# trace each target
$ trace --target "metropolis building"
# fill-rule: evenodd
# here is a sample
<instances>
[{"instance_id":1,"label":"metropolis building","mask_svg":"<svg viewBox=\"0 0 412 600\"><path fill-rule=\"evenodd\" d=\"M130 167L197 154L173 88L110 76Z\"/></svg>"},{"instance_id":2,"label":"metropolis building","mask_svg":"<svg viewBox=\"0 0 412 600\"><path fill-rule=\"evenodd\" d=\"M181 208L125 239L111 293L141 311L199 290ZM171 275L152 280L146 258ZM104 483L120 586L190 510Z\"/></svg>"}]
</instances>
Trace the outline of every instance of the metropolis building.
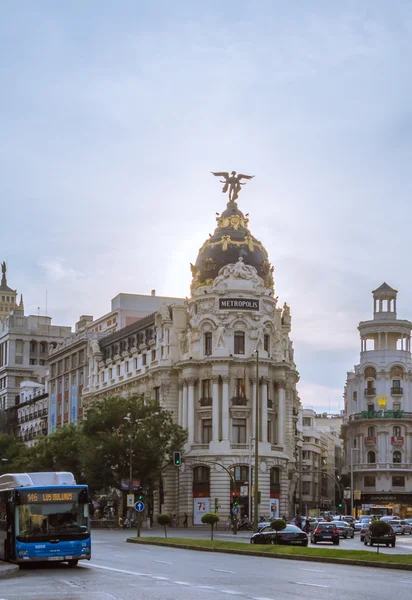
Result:
<instances>
[{"instance_id":1,"label":"metropolis building","mask_svg":"<svg viewBox=\"0 0 412 600\"><path fill-rule=\"evenodd\" d=\"M250 457L254 452L256 401L258 395L259 438L258 443L259 467L260 515L293 515L298 501L297 464L302 428L298 422L300 402L296 389L298 378L291 339L291 314L286 302L281 309L274 294L273 270L265 246L250 233L248 218L240 211L235 200L229 200L226 208L218 218L216 230L202 245L196 260L191 266L192 278L190 298L182 305L164 303L160 310L100 339L90 341L88 347L89 377L82 392L85 409L102 396L120 394L141 393L160 402L189 433L181 468L168 467L153 498L153 511L189 515L189 522L200 523L201 515L218 505L221 519L226 519L230 512L234 494L240 495L239 505L243 514L250 515L249 502L249 471Z\"/></svg>"},{"instance_id":2,"label":"metropolis building","mask_svg":"<svg viewBox=\"0 0 412 600\"><path fill-rule=\"evenodd\" d=\"M375 506L391 507L394 514L412 517L412 368L410 339L412 322L397 318L397 291L384 283L373 292L373 319L359 323L361 347L360 361L353 371L348 373L344 396L345 400L344 423L345 450L347 471L353 470L356 508L365 512Z\"/></svg>"}]
</instances>

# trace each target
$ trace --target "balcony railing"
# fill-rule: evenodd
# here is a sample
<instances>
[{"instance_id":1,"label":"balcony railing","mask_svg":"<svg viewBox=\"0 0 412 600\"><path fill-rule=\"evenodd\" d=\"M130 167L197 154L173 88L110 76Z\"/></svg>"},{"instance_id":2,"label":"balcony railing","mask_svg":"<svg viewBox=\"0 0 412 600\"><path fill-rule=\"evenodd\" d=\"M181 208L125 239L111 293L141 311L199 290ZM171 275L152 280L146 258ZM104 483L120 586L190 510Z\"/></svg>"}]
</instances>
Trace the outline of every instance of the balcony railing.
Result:
<instances>
[{"instance_id":1,"label":"balcony railing","mask_svg":"<svg viewBox=\"0 0 412 600\"><path fill-rule=\"evenodd\" d=\"M404 471L405 470L412 470L412 463L371 463L373 464L365 463L358 463L353 465L354 471L384 470L393 471L400 470Z\"/></svg>"},{"instance_id":2,"label":"balcony railing","mask_svg":"<svg viewBox=\"0 0 412 600\"><path fill-rule=\"evenodd\" d=\"M376 395L376 388L367 387L364 391L364 395L367 397L375 397Z\"/></svg>"},{"instance_id":3,"label":"balcony railing","mask_svg":"<svg viewBox=\"0 0 412 600\"><path fill-rule=\"evenodd\" d=\"M371 419L412 419L412 412L406 412L402 410L384 410L380 411L362 411L361 413L357 413L350 416L350 421L366 420Z\"/></svg>"},{"instance_id":4,"label":"balcony railing","mask_svg":"<svg viewBox=\"0 0 412 600\"><path fill-rule=\"evenodd\" d=\"M232 405L235 406L246 406L248 402L248 400L246 397L242 396L234 396L236 397L232 397Z\"/></svg>"},{"instance_id":5,"label":"balcony railing","mask_svg":"<svg viewBox=\"0 0 412 600\"><path fill-rule=\"evenodd\" d=\"M403 445L404 443L404 437L398 436L393 436L392 435L391 440L392 445Z\"/></svg>"},{"instance_id":6,"label":"balcony railing","mask_svg":"<svg viewBox=\"0 0 412 600\"><path fill-rule=\"evenodd\" d=\"M365 445L375 445L376 443L376 436L368 436L370 437L366 437L364 441L365 441Z\"/></svg>"},{"instance_id":7,"label":"balcony railing","mask_svg":"<svg viewBox=\"0 0 412 600\"><path fill-rule=\"evenodd\" d=\"M391 387L391 395L394 396L402 396L403 394L403 388L399 387Z\"/></svg>"},{"instance_id":8,"label":"balcony railing","mask_svg":"<svg viewBox=\"0 0 412 600\"><path fill-rule=\"evenodd\" d=\"M208 407L212 406L213 402L213 399L210 397L203 397L205 398L200 398L200 406L203 407Z\"/></svg>"}]
</instances>

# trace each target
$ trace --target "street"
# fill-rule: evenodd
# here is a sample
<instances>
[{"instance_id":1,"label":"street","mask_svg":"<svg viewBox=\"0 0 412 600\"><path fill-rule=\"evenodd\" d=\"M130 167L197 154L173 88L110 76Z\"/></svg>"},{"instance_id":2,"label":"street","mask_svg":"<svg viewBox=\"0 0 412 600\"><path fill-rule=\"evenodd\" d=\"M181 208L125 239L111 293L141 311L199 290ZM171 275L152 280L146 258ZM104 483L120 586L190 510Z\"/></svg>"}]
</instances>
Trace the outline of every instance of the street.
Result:
<instances>
[{"instance_id":1,"label":"street","mask_svg":"<svg viewBox=\"0 0 412 600\"><path fill-rule=\"evenodd\" d=\"M87 597L91 600L134 600L142 598L150 600L190 600L194 599L219 600L225 595L255 600L302 599L352 600L361 594L364 600L385 600L408 593L412 582L412 575L407 572L303 562L207 553L151 546L143 547L125 543L126 538L131 532L119 531L94 531L93 536L93 560L89 563L83 563L75 569L55 564L41 568L25 568L17 578L2 580L0 587L0 600L17 600L21 598L49 600L82 600ZM345 540L340 546L352 545L353 541ZM356 537L354 546L364 548Z\"/></svg>"}]
</instances>

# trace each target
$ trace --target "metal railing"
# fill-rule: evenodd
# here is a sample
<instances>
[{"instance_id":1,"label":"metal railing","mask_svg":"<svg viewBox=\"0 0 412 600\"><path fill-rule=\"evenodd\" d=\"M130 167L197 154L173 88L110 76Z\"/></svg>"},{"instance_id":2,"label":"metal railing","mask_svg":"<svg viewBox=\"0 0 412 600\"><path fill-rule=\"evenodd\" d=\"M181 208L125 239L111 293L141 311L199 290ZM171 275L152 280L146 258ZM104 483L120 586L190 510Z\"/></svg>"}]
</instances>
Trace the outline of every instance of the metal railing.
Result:
<instances>
[{"instance_id":1,"label":"metal railing","mask_svg":"<svg viewBox=\"0 0 412 600\"><path fill-rule=\"evenodd\" d=\"M204 398L200 398L200 406L203 407L208 407L212 406L213 403L213 399L210 397L202 397Z\"/></svg>"},{"instance_id":2,"label":"metal railing","mask_svg":"<svg viewBox=\"0 0 412 600\"><path fill-rule=\"evenodd\" d=\"M399 387L391 387L391 395L396 396L402 396L403 394L403 388Z\"/></svg>"},{"instance_id":3,"label":"metal railing","mask_svg":"<svg viewBox=\"0 0 412 600\"><path fill-rule=\"evenodd\" d=\"M366 420L371 419L412 419L412 412L406 412L402 410L381 410L377 411L362 411L361 413L357 413L350 416L350 421Z\"/></svg>"},{"instance_id":4,"label":"metal railing","mask_svg":"<svg viewBox=\"0 0 412 600\"><path fill-rule=\"evenodd\" d=\"M246 397L242 396L235 396L231 399L232 401L232 405L235 406L246 406L248 402L248 400Z\"/></svg>"},{"instance_id":5,"label":"metal railing","mask_svg":"<svg viewBox=\"0 0 412 600\"><path fill-rule=\"evenodd\" d=\"M375 397L376 395L376 388L372 388L368 387L364 389L364 395L367 397Z\"/></svg>"}]
</instances>

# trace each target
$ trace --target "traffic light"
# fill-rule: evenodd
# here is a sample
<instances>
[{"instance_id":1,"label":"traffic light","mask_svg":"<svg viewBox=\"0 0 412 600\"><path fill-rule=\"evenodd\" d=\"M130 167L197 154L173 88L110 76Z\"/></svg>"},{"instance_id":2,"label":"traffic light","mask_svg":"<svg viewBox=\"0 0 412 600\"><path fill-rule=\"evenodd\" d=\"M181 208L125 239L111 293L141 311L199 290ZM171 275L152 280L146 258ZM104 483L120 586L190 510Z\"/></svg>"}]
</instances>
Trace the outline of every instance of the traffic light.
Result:
<instances>
[{"instance_id":1,"label":"traffic light","mask_svg":"<svg viewBox=\"0 0 412 600\"><path fill-rule=\"evenodd\" d=\"M233 521L235 522L237 521L237 517L239 512L238 505L238 500L239 500L238 496L235 495L233 498L233 509L232 507Z\"/></svg>"},{"instance_id":2,"label":"traffic light","mask_svg":"<svg viewBox=\"0 0 412 600\"><path fill-rule=\"evenodd\" d=\"M343 503L341 503L343 502L339 503L338 507L339 505L339 508L341 508L343 507Z\"/></svg>"},{"instance_id":3,"label":"traffic light","mask_svg":"<svg viewBox=\"0 0 412 600\"><path fill-rule=\"evenodd\" d=\"M181 452L176 451L176 452L173 453L173 465L177 467L180 467L181 465Z\"/></svg>"},{"instance_id":4,"label":"traffic light","mask_svg":"<svg viewBox=\"0 0 412 600\"><path fill-rule=\"evenodd\" d=\"M137 492L137 497L138 501L143 501L144 499L143 493L143 489L144 488L140 487Z\"/></svg>"},{"instance_id":5,"label":"traffic light","mask_svg":"<svg viewBox=\"0 0 412 600\"><path fill-rule=\"evenodd\" d=\"M234 496L233 499L233 505L236 506L238 505L238 496Z\"/></svg>"},{"instance_id":6,"label":"traffic light","mask_svg":"<svg viewBox=\"0 0 412 600\"><path fill-rule=\"evenodd\" d=\"M219 508L219 504L218 503L219 499L217 498L215 498L214 501L214 509L215 513L217 513Z\"/></svg>"}]
</instances>

